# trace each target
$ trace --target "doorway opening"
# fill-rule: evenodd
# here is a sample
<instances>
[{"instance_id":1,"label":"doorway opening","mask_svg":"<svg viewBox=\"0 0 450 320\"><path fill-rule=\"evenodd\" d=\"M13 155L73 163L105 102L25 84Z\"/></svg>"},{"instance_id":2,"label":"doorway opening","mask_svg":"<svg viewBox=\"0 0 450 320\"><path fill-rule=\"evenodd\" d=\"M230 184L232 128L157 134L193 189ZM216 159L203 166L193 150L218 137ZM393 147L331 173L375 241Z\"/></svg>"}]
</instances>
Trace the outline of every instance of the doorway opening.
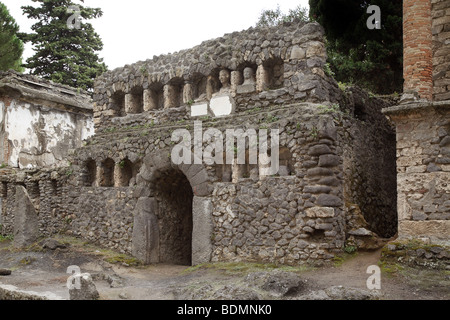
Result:
<instances>
[{"instance_id":1,"label":"doorway opening","mask_svg":"<svg viewBox=\"0 0 450 320\"><path fill-rule=\"evenodd\" d=\"M193 190L186 176L180 170L170 169L161 173L160 177L154 182L154 194L158 204L158 211L157 215L159 230L159 259L160 263L180 265L192 265L192 249L193 215Z\"/></svg>"}]
</instances>

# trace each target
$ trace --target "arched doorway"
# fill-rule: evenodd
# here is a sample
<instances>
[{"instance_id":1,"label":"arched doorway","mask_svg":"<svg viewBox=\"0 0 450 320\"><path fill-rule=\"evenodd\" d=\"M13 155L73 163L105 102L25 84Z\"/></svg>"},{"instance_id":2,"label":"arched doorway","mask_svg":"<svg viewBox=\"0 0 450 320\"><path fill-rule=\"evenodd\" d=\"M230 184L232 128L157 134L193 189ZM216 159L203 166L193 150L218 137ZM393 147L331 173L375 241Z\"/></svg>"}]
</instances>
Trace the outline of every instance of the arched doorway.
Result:
<instances>
[{"instance_id":1,"label":"arched doorway","mask_svg":"<svg viewBox=\"0 0 450 320\"><path fill-rule=\"evenodd\" d=\"M156 215L158 219L159 231L159 262L180 265L192 265L192 257L193 207L193 193L191 185L184 174L179 170L172 169L161 173L160 177L154 181L154 197L158 205L158 211Z\"/></svg>"},{"instance_id":2,"label":"arched doorway","mask_svg":"<svg viewBox=\"0 0 450 320\"><path fill-rule=\"evenodd\" d=\"M162 263L185 265L193 265L210 262L212 255L212 235L213 231L212 216L213 208L210 196L212 191L208 173L202 165L173 165L167 157L162 156L163 153L147 156L136 179L137 183L138 200L134 212L134 217L132 241L132 255L147 264Z\"/></svg>"}]
</instances>

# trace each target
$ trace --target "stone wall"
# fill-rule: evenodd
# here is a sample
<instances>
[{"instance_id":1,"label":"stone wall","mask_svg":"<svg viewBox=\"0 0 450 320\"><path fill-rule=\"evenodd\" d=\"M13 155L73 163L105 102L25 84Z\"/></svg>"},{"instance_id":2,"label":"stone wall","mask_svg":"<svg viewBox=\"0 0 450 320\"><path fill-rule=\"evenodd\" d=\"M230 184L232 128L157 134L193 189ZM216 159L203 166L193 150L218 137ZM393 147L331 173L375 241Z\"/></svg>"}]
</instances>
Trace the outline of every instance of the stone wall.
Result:
<instances>
[{"instance_id":1,"label":"stone wall","mask_svg":"<svg viewBox=\"0 0 450 320\"><path fill-rule=\"evenodd\" d=\"M136 257L146 263L196 264L213 261L256 261L291 264L328 262L343 249L350 237L359 244L367 239L392 235L396 221L393 206L395 177L391 129L379 111L381 107L390 105L355 88L345 93L323 71L326 55L322 28L316 23L304 25L288 24L278 28L252 29L205 42L198 47L114 70L97 79L94 97L94 118L96 133L81 147L68 154L69 166L56 169L20 172L0 171L3 191L2 233L11 232L14 220L14 185L25 185L39 215L40 233L46 236L61 232L85 239ZM271 173L263 157L250 164L250 146L263 147L262 138L245 141L244 164L235 160L225 163L174 163L174 151L180 140L173 139L175 131L182 132L195 141L184 152L196 151L199 135L202 152L209 147L206 132L212 129L227 136L227 130L269 134L267 158L279 163L279 170ZM216 158L224 158L226 140L222 149L214 149ZM228 148L238 155L240 150L233 141ZM279 158L271 158L278 146Z\"/></svg>"},{"instance_id":2,"label":"stone wall","mask_svg":"<svg viewBox=\"0 0 450 320\"><path fill-rule=\"evenodd\" d=\"M402 105L388 109L384 111L397 126L397 157L399 234L400 238L417 237L427 237L436 242L447 242L450 237L450 190L448 182L450 181L450 103L442 102Z\"/></svg>"},{"instance_id":3,"label":"stone wall","mask_svg":"<svg viewBox=\"0 0 450 320\"><path fill-rule=\"evenodd\" d=\"M393 237L397 232L397 194L396 171L396 140L395 129L380 111L384 108L394 105L398 102L398 98L392 97L378 98L371 95L357 87L350 87L345 90L347 112L353 116L344 120L343 126L345 131L344 158L344 168L343 173L347 182L345 186L345 202L350 211L360 212L363 216L367 223L367 228L384 238ZM348 212L346 217L351 218L353 212ZM362 226L357 224L354 228Z\"/></svg>"},{"instance_id":4,"label":"stone wall","mask_svg":"<svg viewBox=\"0 0 450 320\"><path fill-rule=\"evenodd\" d=\"M258 130L262 128L280 130L281 164L283 168L276 176L265 176L263 167L256 165L252 170L246 165L231 165L229 176L224 175L226 165L173 166L170 157L173 146L171 136L175 129L193 129L193 122L117 129L112 133L99 134L89 139L85 147L77 149L70 158L72 166L54 171L40 171L6 175L2 180L8 189L3 214L4 233L11 231L14 217L14 185L18 183L26 186L38 210L41 234L47 236L62 232L91 241L123 253L133 254L133 239L138 228L140 201L151 198L156 205L152 212L158 235L156 255L156 262L190 264L192 259L182 255L195 249L188 244L197 242L195 231L190 239L189 233L196 229L197 209L192 197L203 203L211 203L211 210L206 212L211 220L211 231L205 236L211 250L207 261L258 261L294 264L330 261L344 246L350 232L359 229L347 222L348 205L360 202L347 200L344 190L364 191L368 185L355 186L352 175L344 174L344 164L350 161L348 155L362 146L354 145L348 134L358 123L351 115L326 105L304 103L264 110L255 109L238 115L216 119L203 119L203 130L213 127L220 130L241 128ZM374 203L382 210L390 205L383 196ZM368 169L353 161L352 167L357 171ZM113 164L109 171L103 168L109 158ZM104 180L112 180L108 186L100 185ZM355 131L352 139L357 139L361 131ZM371 175L375 175L379 168L375 166Z\"/></svg>"},{"instance_id":5,"label":"stone wall","mask_svg":"<svg viewBox=\"0 0 450 320\"><path fill-rule=\"evenodd\" d=\"M254 108L264 108L270 105L280 105L303 101L327 101L336 102L340 97L340 93L335 82L323 72L323 67L326 61L326 52L322 27L315 22L307 25L289 24L276 28L254 28L241 32L236 32L217 39L206 41L194 48L167 55L162 55L147 61L125 66L105 74L96 80L94 99L94 121L97 130L107 130L111 127L141 125L147 123L165 123L175 120L189 119L192 115L217 115L213 101L213 95L228 93L234 101L235 113ZM221 72L228 73L226 84L222 83Z\"/></svg>"},{"instance_id":6,"label":"stone wall","mask_svg":"<svg viewBox=\"0 0 450 320\"><path fill-rule=\"evenodd\" d=\"M434 94L434 100L439 101L450 100L450 22L450 0L434 0L432 3L432 18L433 52L433 72Z\"/></svg>"}]
</instances>

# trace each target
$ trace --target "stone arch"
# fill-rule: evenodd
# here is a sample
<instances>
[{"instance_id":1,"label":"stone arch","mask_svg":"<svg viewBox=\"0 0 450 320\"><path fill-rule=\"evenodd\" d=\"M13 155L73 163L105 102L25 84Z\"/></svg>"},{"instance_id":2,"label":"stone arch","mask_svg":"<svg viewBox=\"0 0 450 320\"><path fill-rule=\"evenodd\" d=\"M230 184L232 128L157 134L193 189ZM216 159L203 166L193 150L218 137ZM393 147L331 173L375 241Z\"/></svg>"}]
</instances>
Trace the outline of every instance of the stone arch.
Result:
<instances>
[{"instance_id":1,"label":"stone arch","mask_svg":"<svg viewBox=\"0 0 450 320\"><path fill-rule=\"evenodd\" d=\"M212 255L212 203L209 197L212 192L212 186L208 172L204 166L195 164L188 165L184 164L176 165L164 154L171 154L160 151L157 155L150 155L145 158L141 169L137 177L138 191L136 195L139 199L134 212L134 219L132 245L132 252L134 256L147 264L154 263L169 263L193 265L210 262ZM182 241L177 241L172 233L177 233ZM167 224L174 224L168 228ZM187 251L189 255L182 255Z\"/></svg>"}]
</instances>

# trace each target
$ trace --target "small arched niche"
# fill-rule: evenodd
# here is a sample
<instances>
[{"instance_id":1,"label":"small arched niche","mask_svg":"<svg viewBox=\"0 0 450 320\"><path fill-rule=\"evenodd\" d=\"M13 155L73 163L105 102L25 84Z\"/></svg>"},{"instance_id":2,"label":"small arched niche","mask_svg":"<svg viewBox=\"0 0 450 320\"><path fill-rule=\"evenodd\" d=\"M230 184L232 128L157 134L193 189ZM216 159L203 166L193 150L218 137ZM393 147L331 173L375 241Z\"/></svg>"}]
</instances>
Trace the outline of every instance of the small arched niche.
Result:
<instances>
[{"instance_id":1,"label":"small arched niche","mask_svg":"<svg viewBox=\"0 0 450 320\"><path fill-rule=\"evenodd\" d=\"M258 84L257 86L259 91L272 90L282 88L284 85L284 61L279 58L274 58L266 60L263 64L258 67L257 74L257 80Z\"/></svg>"},{"instance_id":2,"label":"small arched niche","mask_svg":"<svg viewBox=\"0 0 450 320\"><path fill-rule=\"evenodd\" d=\"M163 109L164 105L164 87L162 83L160 82L154 82L156 83L151 83L148 88L144 92L144 99L143 103L144 105L144 111L150 111L154 110Z\"/></svg>"},{"instance_id":3,"label":"small arched niche","mask_svg":"<svg viewBox=\"0 0 450 320\"><path fill-rule=\"evenodd\" d=\"M115 185L118 187L128 187L130 184L130 182L133 177L133 163L127 158L121 161L120 161L116 167L118 171L116 178Z\"/></svg>"},{"instance_id":4,"label":"small arched niche","mask_svg":"<svg viewBox=\"0 0 450 320\"><path fill-rule=\"evenodd\" d=\"M115 118L116 117L120 117L125 116L125 93L122 91L118 91L114 93L113 94L110 99L109 110L113 110Z\"/></svg>"},{"instance_id":5,"label":"small arched niche","mask_svg":"<svg viewBox=\"0 0 450 320\"><path fill-rule=\"evenodd\" d=\"M96 162L92 159L88 159L84 164L83 183L86 187L92 187L96 185L97 179L97 166Z\"/></svg>"},{"instance_id":6,"label":"small arched niche","mask_svg":"<svg viewBox=\"0 0 450 320\"><path fill-rule=\"evenodd\" d=\"M144 110L144 91L142 87L134 87L126 97L126 106L125 106L127 115L128 114L138 114L143 112Z\"/></svg>"},{"instance_id":7,"label":"small arched niche","mask_svg":"<svg viewBox=\"0 0 450 320\"><path fill-rule=\"evenodd\" d=\"M206 100L207 96L207 77L199 73L195 73L197 74L194 74L191 81L192 83L192 88L193 100L197 101L198 100Z\"/></svg>"},{"instance_id":8,"label":"small arched niche","mask_svg":"<svg viewBox=\"0 0 450 320\"><path fill-rule=\"evenodd\" d=\"M289 148L285 147L281 147L279 151L279 168L278 175L281 176L289 176L295 173L292 156L290 151Z\"/></svg>"},{"instance_id":9,"label":"small arched niche","mask_svg":"<svg viewBox=\"0 0 450 320\"><path fill-rule=\"evenodd\" d=\"M102 162L100 169L100 178L99 185L102 187L114 187L114 174L115 164L114 160L113 160L109 158Z\"/></svg>"}]
</instances>

